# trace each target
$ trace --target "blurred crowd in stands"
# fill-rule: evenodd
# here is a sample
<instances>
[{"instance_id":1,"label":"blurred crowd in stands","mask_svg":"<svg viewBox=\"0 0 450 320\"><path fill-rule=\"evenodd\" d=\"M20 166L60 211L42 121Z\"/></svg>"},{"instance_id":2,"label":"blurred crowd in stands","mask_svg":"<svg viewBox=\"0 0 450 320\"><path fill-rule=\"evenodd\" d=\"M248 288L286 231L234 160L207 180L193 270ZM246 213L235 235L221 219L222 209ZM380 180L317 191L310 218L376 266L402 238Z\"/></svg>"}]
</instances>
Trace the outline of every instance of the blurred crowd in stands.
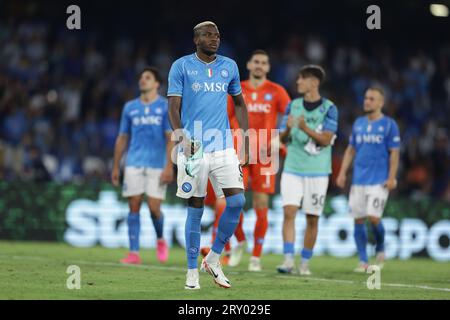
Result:
<instances>
[{"instance_id":1,"label":"blurred crowd in stands","mask_svg":"<svg viewBox=\"0 0 450 320\"><path fill-rule=\"evenodd\" d=\"M139 94L136 75L146 64L155 65L166 76L172 62L179 56L193 52L193 44L176 45L164 38L147 41L133 41L133 37L109 37L107 41L101 41L102 33L69 36L66 32L53 32L51 36L48 24L33 22L0 24L0 180L12 181L19 180L67 182L109 181L115 139L118 133L120 114L124 103ZM283 45L261 48L269 51L272 68L269 78L285 86L292 98L297 97L295 82L298 70L304 63L317 63L323 65L328 74L322 93L336 103L340 113L338 138L334 150L334 167L338 169L355 118L362 114L362 105L365 88L374 84L380 85L386 90L387 102L384 111L398 121L401 131L402 143L398 193L417 199L432 197L450 201L450 43L442 43L431 51L404 48L400 53L395 51L387 44L378 44L367 51L346 43L330 42L318 35L302 36L291 34ZM219 52L235 59L240 67L242 80L246 78L245 62L253 48L250 39L224 39ZM160 94L165 96L167 85L163 83ZM239 41L239 52L235 51L233 41Z\"/></svg>"}]
</instances>

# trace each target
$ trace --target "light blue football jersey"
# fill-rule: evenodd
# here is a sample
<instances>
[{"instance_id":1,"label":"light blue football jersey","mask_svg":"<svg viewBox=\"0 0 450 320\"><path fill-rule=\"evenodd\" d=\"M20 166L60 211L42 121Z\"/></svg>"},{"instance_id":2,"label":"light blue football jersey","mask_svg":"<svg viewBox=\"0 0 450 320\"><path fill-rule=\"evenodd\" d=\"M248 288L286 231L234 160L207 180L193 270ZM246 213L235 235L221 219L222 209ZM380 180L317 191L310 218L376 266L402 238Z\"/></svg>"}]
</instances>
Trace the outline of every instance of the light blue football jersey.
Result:
<instances>
[{"instance_id":1,"label":"light blue football jersey","mask_svg":"<svg viewBox=\"0 0 450 320\"><path fill-rule=\"evenodd\" d=\"M388 179L389 169L390 150L396 148L400 148L400 134L396 121L389 117L384 115L376 121L370 121L366 116L360 117L354 122L350 139L350 144L355 148L356 152L354 160L353 175L353 179L352 183L356 185L369 185L382 184Z\"/></svg>"},{"instance_id":2,"label":"light blue football jersey","mask_svg":"<svg viewBox=\"0 0 450 320\"><path fill-rule=\"evenodd\" d=\"M166 132L171 132L171 129L168 117L168 103L166 98L159 96L156 100L149 104L144 104L139 97L126 103L123 109L120 124L119 134L125 134L129 135L129 142L126 160L126 166L140 167L163 168L166 163Z\"/></svg>"},{"instance_id":3,"label":"light blue football jersey","mask_svg":"<svg viewBox=\"0 0 450 320\"><path fill-rule=\"evenodd\" d=\"M218 55L214 61L207 63L199 59L195 53L183 57L175 61L172 65L169 73L168 82L168 96L178 96L182 97L181 115L181 124L186 133L189 137L202 142L204 152L210 152L222 150L228 148L233 148L233 143L227 111L227 95L237 95L241 93L240 77L238 68L234 60L220 55Z\"/></svg>"}]
</instances>

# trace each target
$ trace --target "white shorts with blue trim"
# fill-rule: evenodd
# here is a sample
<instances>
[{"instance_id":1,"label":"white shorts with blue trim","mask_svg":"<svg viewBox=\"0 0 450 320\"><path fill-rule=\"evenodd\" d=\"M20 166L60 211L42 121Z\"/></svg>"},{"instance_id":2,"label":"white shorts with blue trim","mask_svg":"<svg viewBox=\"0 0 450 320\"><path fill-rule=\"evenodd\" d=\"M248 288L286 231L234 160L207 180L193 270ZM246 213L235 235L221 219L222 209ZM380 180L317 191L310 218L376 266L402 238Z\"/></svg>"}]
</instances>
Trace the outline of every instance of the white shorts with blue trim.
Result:
<instances>
[{"instance_id":1,"label":"white shorts with blue trim","mask_svg":"<svg viewBox=\"0 0 450 320\"><path fill-rule=\"evenodd\" d=\"M287 172L283 172L281 178L280 187L283 206L296 206L301 208L306 214L310 214L320 216L323 211L328 187L329 177L328 176L302 176Z\"/></svg>"},{"instance_id":2,"label":"white shorts with blue trim","mask_svg":"<svg viewBox=\"0 0 450 320\"><path fill-rule=\"evenodd\" d=\"M375 185L352 185L350 191L349 200L349 204L350 214L354 219L370 216L381 218L388 198L389 193L388 189L381 184Z\"/></svg>"},{"instance_id":3,"label":"white shorts with blue trim","mask_svg":"<svg viewBox=\"0 0 450 320\"><path fill-rule=\"evenodd\" d=\"M126 167L124 174L124 180L122 188L122 193L123 197L128 197L142 195L145 193L148 196L152 198L164 200L166 195L167 185L160 182L160 177L163 170L158 168L134 167Z\"/></svg>"}]
</instances>

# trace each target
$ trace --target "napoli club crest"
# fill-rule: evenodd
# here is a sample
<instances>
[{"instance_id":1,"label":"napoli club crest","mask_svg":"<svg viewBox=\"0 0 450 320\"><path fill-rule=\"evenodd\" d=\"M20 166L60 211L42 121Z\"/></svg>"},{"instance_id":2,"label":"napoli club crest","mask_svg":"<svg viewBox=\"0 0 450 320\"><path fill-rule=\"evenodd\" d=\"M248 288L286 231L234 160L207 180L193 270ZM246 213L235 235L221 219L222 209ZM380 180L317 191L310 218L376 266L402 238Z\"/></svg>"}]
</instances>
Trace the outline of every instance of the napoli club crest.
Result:
<instances>
[{"instance_id":1,"label":"napoli club crest","mask_svg":"<svg viewBox=\"0 0 450 320\"><path fill-rule=\"evenodd\" d=\"M184 182L186 183L183 183L181 188L182 188L183 191L187 193L191 191L192 189L192 185L188 182Z\"/></svg>"},{"instance_id":2,"label":"napoli club crest","mask_svg":"<svg viewBox=\"0 0 450 320\"><path fill-rule=\"evenodd\" d=\"M229 75L228 71L226 69L222 69L220 72L220 73L223 78L227 78Z\"/></svg>"},{"instance_id":3,"label":"napoli club crest","mask_svg":"<svg viewBox=\"0 0 450 320\"><path fill-rule=\"evenodd\" d=\"M273 98L272 94L268 93L266 93L264 97L265 100L267 101L271 101Z\"/></svg>"}]
</instances>

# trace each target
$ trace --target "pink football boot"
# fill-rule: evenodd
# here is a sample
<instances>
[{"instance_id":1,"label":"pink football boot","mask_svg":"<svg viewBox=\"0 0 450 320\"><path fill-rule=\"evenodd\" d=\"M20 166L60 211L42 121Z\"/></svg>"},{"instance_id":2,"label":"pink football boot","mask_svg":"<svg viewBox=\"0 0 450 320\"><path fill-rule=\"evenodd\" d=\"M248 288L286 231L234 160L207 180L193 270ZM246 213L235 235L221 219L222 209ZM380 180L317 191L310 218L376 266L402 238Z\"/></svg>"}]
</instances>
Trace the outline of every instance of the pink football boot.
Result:
<instances>
[{"instance_id":1,"label":"pink football boot","mask_svg":"<svg viewBox=\"0 0 450 320\"><path fill-rule=\"evenodd\" d=\"M126 264L133 264L137 265L141 264L141 259L138 253L135 253L131 252L129 253L128 253L127 257L124 258L120 260L121 263Z\"/></svg>"},{"instance_id":2,"label":"pink football boot","mask_svg":"<svg viewBox=\"0 0 450 320\"><path fill-rule=\"evenodd\" d=\"M166 262L168 259L169 252L167 244L165 240L163 239L158 239L157 242L157 256L158 260L162 263Z\"/></svg>"}]
</instances>

